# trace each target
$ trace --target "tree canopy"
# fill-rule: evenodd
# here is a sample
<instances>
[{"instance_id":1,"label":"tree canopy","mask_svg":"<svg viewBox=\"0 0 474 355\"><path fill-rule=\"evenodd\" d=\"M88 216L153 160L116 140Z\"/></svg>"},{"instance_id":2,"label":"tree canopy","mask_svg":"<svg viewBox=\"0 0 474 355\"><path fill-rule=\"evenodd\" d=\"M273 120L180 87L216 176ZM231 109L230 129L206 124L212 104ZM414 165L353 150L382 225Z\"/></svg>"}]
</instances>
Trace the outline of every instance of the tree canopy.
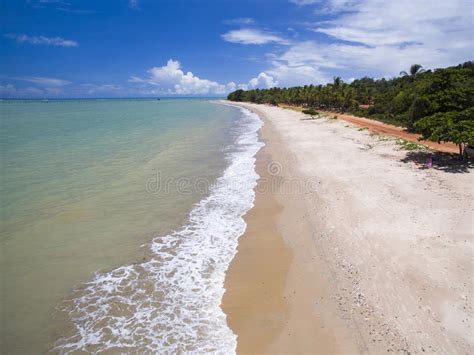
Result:
<instances>
[{"instance_id":1,"label":"tree canopy","mask_svg":"<svg viewBox=\"0 0 474 355\"><path fill-rule=\"evenodd\" d=\"M405 127L413 131L421 133L425 139L453 142L459 145L474 144L474 118L473 114L474 100L474 62L470 61L457 66L424 71L419 63L412 65L408 72L402 72L400 77L389 79L375 79L367 77L355 80L349 84L344 82L338 77L334 78L333 82L325 85L309 85L297 87L245 90L236 90L228 95L228 99L234 101L244 101L258 103L296 105L326 111L346 112Z\"/></svg>"}]
</instances>

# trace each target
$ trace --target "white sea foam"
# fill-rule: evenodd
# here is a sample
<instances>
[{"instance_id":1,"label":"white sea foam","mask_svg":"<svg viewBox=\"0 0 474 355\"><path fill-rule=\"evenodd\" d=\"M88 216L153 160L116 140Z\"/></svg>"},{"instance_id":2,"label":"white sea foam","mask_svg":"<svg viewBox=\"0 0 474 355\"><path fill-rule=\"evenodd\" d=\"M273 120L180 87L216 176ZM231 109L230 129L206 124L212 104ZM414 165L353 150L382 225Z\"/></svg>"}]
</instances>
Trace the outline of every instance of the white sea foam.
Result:
<instances>
[{"instance_id":1,"label":"white sea foam","mask_svg":"<svg viewBox=\"0 0 474 355\"><path fill-rule=\"evenodd\" d=\"M75 328L75 335L60 339L51 351L65 353L79 350L93 353L102 351L172 353L194 352L205 353L236 353L236 337L226 323L226 317L220 306L224 292L225 273L236 252L238 238L245 232L246 224L242 217L253 205L255 188L258 177L255 171L255 154L263 145L258 139L258 131L262 124L258 116L242 108L242 116L238 124L238 137L232 150L228 152L229 165L211 189L209 196L198 203L191 211L188 224L181 229L168 235L155 238L151 244L153 259L143 263L120 267L110 272L99 274L83 288L78 296L67 303L66 309Z\"/></svg>"}]
</instances>

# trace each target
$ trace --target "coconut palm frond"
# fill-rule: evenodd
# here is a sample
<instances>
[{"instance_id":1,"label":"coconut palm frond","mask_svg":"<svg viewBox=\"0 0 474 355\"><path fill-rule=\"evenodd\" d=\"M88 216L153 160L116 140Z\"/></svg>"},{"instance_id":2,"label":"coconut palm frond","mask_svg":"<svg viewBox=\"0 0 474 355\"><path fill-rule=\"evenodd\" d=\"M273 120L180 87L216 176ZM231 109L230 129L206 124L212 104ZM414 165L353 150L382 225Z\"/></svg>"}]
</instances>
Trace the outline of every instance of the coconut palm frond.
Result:
<instances>
[{"instance_id":1,"label":"coconut palm frond","mask_svg":"<svg viewBox=\"0 0 474 355\"><path fill-rule=\"evenodd\" d=\"M422 73L424 70L420 64L413 64L410 68L410 75L412 76L416 76L418 74Z\"/></svg>"}]
</instances>

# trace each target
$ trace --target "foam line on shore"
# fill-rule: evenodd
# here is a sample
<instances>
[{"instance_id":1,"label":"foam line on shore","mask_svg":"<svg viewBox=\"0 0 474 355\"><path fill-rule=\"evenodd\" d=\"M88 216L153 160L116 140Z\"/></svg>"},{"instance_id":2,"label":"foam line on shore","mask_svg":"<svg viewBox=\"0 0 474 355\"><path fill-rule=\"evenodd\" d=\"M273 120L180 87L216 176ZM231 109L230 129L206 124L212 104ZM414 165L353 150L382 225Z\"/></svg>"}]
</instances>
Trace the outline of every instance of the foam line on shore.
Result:
<instances>
[{"instance_id":1,"label":"foam line on shore","mask_svg":"<svg viewBox=\"0 0 474 355\"><path fill-rule=\"evenodd\" d=\"M123 266L109 272L97 274L94 279L78 290L73 298L65 302L64 308L73 324L75 331L70 337L60 339L52 350L56 352L67 353L75 351L99 352L104 350L172 353L189 352L203 352L234 353L236 349L236 336L227 325L226 316L220 307L224 290L225 273L237 249L238 238L244 233L246 226L243 216L253 206L255 195L254 189L259 177L255 171L255 155L263 145L258 138L258 132L263 123L257 115L240 107L242 115L236 126L237 137L234 146L228 154L229 165L221 176L210 189L210 195L199 202L191 211L188 223L180 230L154 239L151 244L152 260L142 263Z\"/></svg>"}]
</instances>

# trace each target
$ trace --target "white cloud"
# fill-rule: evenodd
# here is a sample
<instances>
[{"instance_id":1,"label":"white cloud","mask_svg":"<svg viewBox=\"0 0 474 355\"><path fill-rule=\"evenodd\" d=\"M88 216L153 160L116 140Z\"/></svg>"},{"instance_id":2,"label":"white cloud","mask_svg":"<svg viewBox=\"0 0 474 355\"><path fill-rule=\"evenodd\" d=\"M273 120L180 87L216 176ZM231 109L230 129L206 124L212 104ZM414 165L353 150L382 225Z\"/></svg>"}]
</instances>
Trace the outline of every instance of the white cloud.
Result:
<instances>
[{"instance_id":1,"label":"white cloud","mask_svg":"<svg viewBox=\"0 0 474 355\"><path fill-rule=\"evenodd\" d=\"M139 77L133 76L129 79L130 82L151 85L157 87L156 93L167 94L192 95L198 95L215 94L220 95L229 92L231 88L235 88L235 83L230 83L226 85L213 81L199 78L189 71L185 73L182 71L180 62L170 59L165 66L152 68L147 71L149 75L148 78L143 79Z\"/></svg>"},{"instance_id":2,"label":"white cloud","mask_svg":"<svg viewBox=\"0 0 474 355\"><path fill-rule=\"evenodd\" d=\"M242 17L240 18L228 19L223 21L225 24L230 25L250 25L255 23L255 20L251 18L246 17Z\"/></svg>"},{"instance_id":3,"label":"white cloud","mask_svg":"<svg viewBox=\"0 0 474 355\"><path fill-rule=\"evenodd\" d=\"M4 35L7 37L15 40L19 43L27 43L37 45L48 45L66 47L78 47L78 42L71 40L67 40L60 37L56 37L34 36L30 36L23 34L14 34L10 33Z\"/></svg>"},{"instance_id":4,"label":"white cloud","mask_svg":"<svg viewBox=\"0 0 474 355\"><path fill-rule=\"evenodd\" d=\"M274 57L273 61L293 67L304 66L310 66L315 68L327 70L331 69L338 71L345 69L359 71L381 71L388 74L392 73L396 74L400 71L399 68L405 68L415 62L428 61L432 58L439 58L439 54L432 52L428 52L419 45L410 45L400 49L396 47L388 46L371 47L341 43L335 43L329 44L310 41L305 41L294 45L278 56Z\"/></svg>"},{"instance_id":5,"label":"white cloud","mask_svg":"<svg viewBox=\"0 0 474 355\"><path fill-rule=\"evenodd\" d=\"M229 82L226 86L229 92L235 91L237 88L237 86L235 82Z\"/></svg>"},{"instance_id":6,"label":"white cloud","mask_svg":"<svg viewBox=\"0 0 474 355\"><path fill-rule=\"evenodd\" d=\"M63 94L63 89L59 87L49 87L44 89L49 95L52 95L57 96Z\"/></svg>"},{"instance_id":7,"label":"white cloud","mask_svg":"<svg viewBox=\"0 0 474 355\"><path fill-rule=\"evenodd\" d=\"M55 4L70 5L69 3L61 0L39 0L38 3L43 4Z\"/></svg>"},{"instance_id":8,"label":"white cloud","mask_svg":"<svg viewBox=\"0 0 474 355\"><path fill-rule=\"evenodd\" d=\"M5 85L0 85L0 97L5 98L12 98L21 97L30 98L43 97L46 92L42 90L37 88L32 87L22 88L18 88L11 84L7 84Z\"/></svg>"},{"instance_id":9,"label":"white cloud","mask_svg":"<svg viewBox=\"0 0 474 355\"><path fill-rule=\"evenodd\" d=\"M83 14L89 14L95 12L91 10L71 9L73 8L61 7L57 7L56 10L59 11L68 13Z\"/></svg>"},{"instance_id":10,"label":"white cloud","mask_svg":"<svg viewBox=\"0 0 474 355\"><path fill-rule=\"evenodd\" d=\"M43 86L54 87L59 87L71 84L71 82L66 80L45 77L29 76L25 76L23 77L16 77L12 78L12 79L30 82Z\"/></svg>"},{"instance_id":11,"label":"white cloud","mask_svg":"<svg viewBox=\"0 0 474 355\"><path fill-rule=\"evenodd\" d=\"M335 60L331 60L328 56L327 45L319 45L314 42L308 41L298 43L292 46L281 55L274 58L285 63L290 66L296 67L310 64L316 67L335 68L340 68L341 64L337 63Z\"/></svg>"},{"instance_id":12,"label":"white cloud","mask_svg":"<svg viewBox=\"0 0 474 355\"><path fill-rule=\"evenodd\" d=\"M473 34L472 19L473 4L471 0L434 1L430 0L402 0L389 2L381 0L362 0L357 2L351 1L350 13L343 13L334 20L327 22L325 26L317 26L314 30L341 40L360 43L370 46L391 45L400 45L406 43L414 43L439 46L447 44L445 40L463 41L470 40ZM332 6L337 9L342 10L347 9L347 2L336 2L332 0Z\"/></svg>"},{"instance_id":13,"label":"white cloud","mask_svg":"<svg viewBox=\"0 0 474 355\"><path fill-rule=\"evenodd\" d=\"M441 49L431 47L418 44L407 45L402 47L385 45L372 47L339 43L330 44L307 41L292 46L274 59L273 65L277 64L281 67L296 68L311 67L320 74L310 74L309 70L305 71L314 79L313 83L320 83L315 79L324 79L332 76L328 74L320 75L329 71L339 75L343 70L361 74L360 76L367 75L380 77L385 76L396 76L401 70L405 70L415 63L420 63L426 68L433 68L454 65L469 59L469 56L456 58L452 52L447 52Z\"/></svg>"},{"instance_id":14,"label":"white cloud","mask_svg":"<svg viewBox=\"0 0 474 355\"><path fill-rule=\"evenodd\" d=\"M289 41L285 39L270 32L261 31L261 30L245 28L246 29L233 30L221 35L223 39L229 42L244 44L265 44L273 42L283 44L289 44Z\"/></svg>"},{"instance_id":15,"label":"white cloud","mask_svg":"<svg viewBox=\"0 0 474 355\"><path fill-rule=\"evenodd\" d=\"M300 6L308 5L318 3L322 0L290 0L290 2Z\"/></svg>"},{"instance_id":16,"label":"white cloud","mask_svg":"<svg viewBox=\"0 0 474 355\"><path fill-rule=\"evenodd\" d=\"M85 90L86 95L92 95L96 93L103 93L112 94L123 93L123 87L119 85L113 84L82 84L81 83L80 88ZM81 90L79 90L80 93L84 92Z\"/></svg>"},{"instance_id":17,"label":"white cloud","mask_svg":"<svg viewBox=\"0 0 474 355\"><path fill-rule=\"evenodd\" d=\"M361 1L359 0L290 0L290 2L299 6L316 5L317 3L317 9L319 13L328 13L337 12L344 11L342 12L352 11L352 6Z\"/></svg>"},{"instance_id":18,"label":"white cloud","mask_svg":"<svg viewBox=\"0 0 474 355\"><path fill-rule=\"evenodd\" d=\"M274 77L281 85L287 87L303 85L318 84L323 84L330 81L330 76L322 71L317 67L312 65L304 64L293 65L279 61L274 61L272 67L265 72Z\"/></svg>"},{"instance_id":19,"label":"white cloud","mask_svg":"<svg viewBox=\"0 0 474 355\"><path fill-rule=\"evenodd\" d=\"M474 49L472 19L473 3L469 0L432 1L424 0L400 0L390 2L379 0L352 1L351 12L344 12L328 23L316 27L315 31L326 34L337 40L349 42L345 43L338 42L330 45L315 44L318 48L309 52L313 54L322 55L326 61L338 66L377 71L382 75L396 75L400 70L404 70L414 63L418 63L428 68L448 66L472 59ZM332 1L332 7L341 10L346 9L347 0ZM291 48L293 56L296 48Z\"/></svg>"},{"instance_id":20,"label":"white cloud","mask_svg":"<svg viewBox=\"0 0 474 355\"><path fill-rule=\"evenodd\" d=\"M309 39L305 41L293 43L281 52L273 52L266 56L270 67L263 72L274 78L280 85L287 86L324 83L331 80L331 76L349 72L348 77L368 75L379 77L392 77L416 62L427 68L445 67L471 60L474 52L474 28L472 24L473 3L469 0L432 1L424 0L401 0L389 2L382 0L331 0L320 4L323 10L328 10L334 15L332 20L314 24L312 29L316 32L328 35L333 40L323 42ZM295 0L291 2L301 5L316 4L318 1Z\"/></svg>"},{"instance_id":21,"label":"white cloud","mask_svg":"<svg viewBox=\"0 0 474 355\"><path fill-rule=\"evenodd\" d=\"M256 88L269 88L279 85L269 73L260 73L257 77L253 78L247 83L236 84L235 82L229 82L225 84L210 80L200 78L189 71L186 74L182 69L180 62L172 59L169 59L167 64L161 67L153 67L146 72L150 75L146 78L134 76L130 77L129 82L139 85L139 93L150 95L162 94L171 95L175 94L180 95L224 95L239 88L243 89Z\"/></svg>"},{"instance_id":22,"label":"white cloud","mask_svg":"<svg viewBox=\"0 0 474 355\"><path fill-rule=\"evenodd\" d=\"M274 80L274 78L268 74L264 72L261 72L257 77L250 80L248 84L249 88L270 88L278 86L278 82Z\"/></svg>"},{"instance_id":23,"label":"white cloud","mask_svg":"<svg viewBox=\"0 0 474 355\"><path fill-rule=\"evenodd\" d=\"M118 96L135 95L140 94L140 92L128 90L121 85L111 84L92 84L88 83L80 84L76 84L58 79L44 78L39 79L49 79L47 80L36 80L37 77L28 77L28 79L35 78L32 80L23 80L27 77L17 78L13 76L8 79L21 80L32 82L41 86L42 87L18 87L10 83L0 85L0 97L11 98L34 98L57 97L66 97L111 96Z\"/></svg>"}]
</instances>

